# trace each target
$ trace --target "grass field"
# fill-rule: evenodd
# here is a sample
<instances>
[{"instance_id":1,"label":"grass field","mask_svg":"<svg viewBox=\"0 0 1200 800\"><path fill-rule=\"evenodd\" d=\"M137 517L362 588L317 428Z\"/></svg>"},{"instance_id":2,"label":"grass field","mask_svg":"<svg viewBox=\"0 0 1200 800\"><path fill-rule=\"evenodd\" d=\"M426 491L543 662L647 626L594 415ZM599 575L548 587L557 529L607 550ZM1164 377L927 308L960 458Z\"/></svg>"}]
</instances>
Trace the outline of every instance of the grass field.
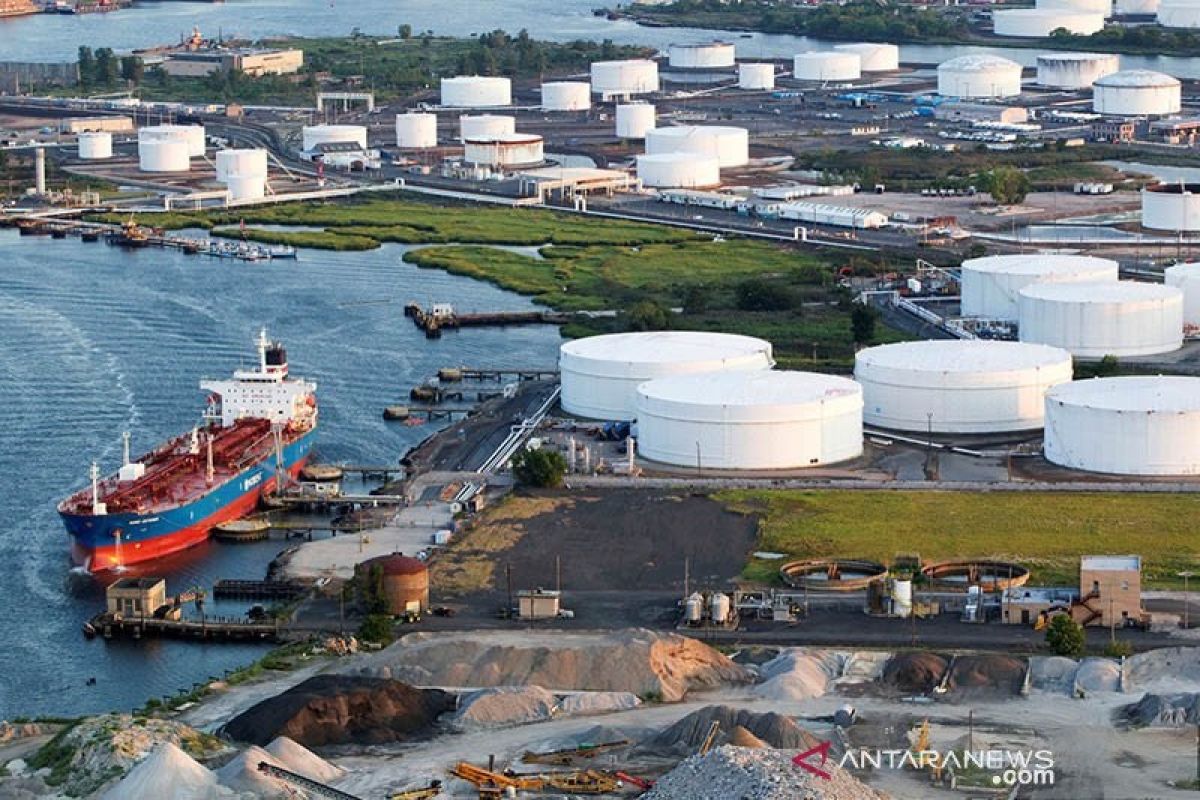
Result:
<instances>
[{"instance_id":1,"label":"grass field","mask_svg":"<svg viewBox=\"0 0 1200 800\"><path fill-rule=\"evenodd\" d=\"M1161 588L1183 586L1175 572L1195 567L1200 559L1200 538L1196 534L1200 497L1184 494L986 492L950 492L738 490L720 493L716 498L734 510L761 515L759 550L787 553L794 558L840 557L873 559L887 564L899 553L918 553L926 561L960 558L995 558L1015 561L1032 569L1031 585L1077 585L1079 556L1086 554L1141 554L1146 585ZM746 579L775 582L780 561L753 560L744 569Z\"/></svg>"}]
</instances>

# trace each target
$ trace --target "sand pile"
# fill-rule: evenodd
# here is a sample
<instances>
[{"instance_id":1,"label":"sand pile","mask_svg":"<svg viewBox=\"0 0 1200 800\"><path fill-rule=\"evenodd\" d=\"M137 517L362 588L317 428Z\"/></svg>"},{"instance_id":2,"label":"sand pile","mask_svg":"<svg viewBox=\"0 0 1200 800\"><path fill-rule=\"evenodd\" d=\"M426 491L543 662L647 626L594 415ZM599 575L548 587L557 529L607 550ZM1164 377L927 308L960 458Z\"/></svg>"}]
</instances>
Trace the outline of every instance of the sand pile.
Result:
<instances>
[{"instance_id":1,"label":"sand pile","mask_svg":"<svg viewBox=\"0 0 1200 800\"><path fill-rule=\"evenodd\" d=\"M1026 667L1025 662L1018 658L997 654L962 655L954 660L948 683L949 690L958 694L980 695L985 694L1012 695L1018 694L1023 686Z\"/></svg>"},{"instance_id":2,"label":"sand pile","mask_svg":"<svg viewBox=\"0 0 1200 800\"><path fill-rule=\"evenodd\" d=\"M1200 648L1192 647L1174 647L1153 650L1133 655L1127 659L1127 673L1130 685L1139 688L1156 688L1169 691L1173 689L1187 690L1200 683Z\"/></svg>"},{"instance_id":3,"label":"sand pile","mask_svg":"<svg viewBox=\"0 0 1200 800\"><path fill-rule=\"evenodd\" d=\"M157 800L207 800L211 798L232 797L234 792L218 785L216 775L193 759L174 744L167 742L157 747L151 754L135 767L115 786L103 795L104 800L144 800L151 797Z\"/></svg>"},{"instance_id":4,"label":"sand pile","mask_svg":"<svg viewBox=\"0 0 1200 800\"><path fill-rule=\"evenodd\" d=\"M826 695L830 683L841 675L847 659L847 654L824 650L808 650L804 648L789 648L761 666L760 674L765 680L753 690L756 695L772 700L801 700Z\"/></svg>"},{"instance_id":5,"label":"sand pile","mask_svg":"<svg viewBox=\"0 0 1200 800\"><path fill-rule=\"evenodd\" d=\"M522 687L502 687L480 690L464 696L460 703L459 709L452 719L452 725L463 731L513 726L548 720L554 715L557 705L554 695L539 686Z\"/></svg>"},{"instance_id":6,"label":"sand pile","mask_svg":"<svg viewBox=\"0 0 1200 800\"><path fill-rule=\"evenodd\" d=\"M770 746L745 728L739 725L735 727L729 738L729 744L738 747L757 749L769 747Z\"/></svg>"},{"instance_id":7,"label":"sand pile","mask_svg":"<svg viewBox=\"0 0 1200 800\"><path fill-rule=\"evenodd\" d=\"M1076 672L1078 668L1078 662L1070 658L1059 656L1035 656L1030 658L1030 685L1036 690L1060 694L1072 694L1074 690Z\"/></svg>"},{"instance_id":8,"label":"sand pile","mask_svg":"<svg viewBox=\"0 0 1200 800\"><path fill-rule=\"evenodd\" d=\"M714 720L719 724L718 742L727 742L736 728L740 726L770 747L802 750L819 744L820 739L788 717L772 712L757 713L724 705L714 705L702 708L686 716L656 735L641 743L641 747L650 750L674 752L690 752L703 743Z\"/></svg>"},{"instance_id":9,"label":"sand pile","mask_svg":"<svg viewBox=\"0 0 1200 800\"><path fill-rule=\"evenodd\" d=\"M344 774L343 770L325 760L295 741L285 736L281 736L266 746L265 750L287 769L317 781L325 783L335 780Z\"/></svg>"},{"instance_id":10,"label":"sand pile","mask_svg":"<svg viewBox=\"0 0 1200 800\"><path fill-rule=\"evenodd\" d=\"M837 678L836 683L840 685L874 682L880 679L887 662L891 658L891 654L885 651L861 651L847 654L846 660L843 666L841 676Z\"/></svg>"},{"instance_id":11,"label":"sand pile","mask_svg":"<svg viewBox=\"0 0 1200 800\"><path fill-rule=\"evenodd\" d=\"M559 711L564 714L579 716L610 713L635 708L641 704L641 700L634 694L627 692L581 692L565 696L559 703Z\"/></svg>"},{"instance_id":12,"label":"sand pile","mask_svg":"<svg viewBox=\"0 0 1200 800\"><path fill-rule=\"evenodd\" d=\"M906 694L927 694L940 684L949 663L945 657L931 652L896 653L886 663L881 675L881 684L887 689Z\"/></svg>"},{"instance_id":13,"label":"sand pile","mask_svg":"<svg viewBox=\"0 0 1200 800\"><path fill-rule=\"evenodd\" d=\"M308 679L280 694L256 704L226 724L224 732L233 739L263 745L279 736L286 736L309 747L351 743L372 744L401 741L425 736L439 715L453 707L453 696L438 690L421 690L397 681L357 676L319 675Z\"/></svg>"},{"instance_id":14,"label":"sand pile","mask_svg":"<svg viewBox=\"0 0 1200 800\"><path fill-rule=\"evenodd\" d=\"M658 781L650 791L642 796L643 800L800 800L878 800L885 796L866 786L848 773L827 761L825 766L830 775L830 780L817 776L794 765L791 760L793 754L767 749L750 749L722 746L703 756L690 756Z\"/></svg>"},{"instance_id":15,"label":"sand pile","mask_svg":"<svg viewBox=\"0 0 1200 800\"><path fill-rule=\"evenodd\" d=\"M1086 692L1117 692L1121 690L1120 683L1121 668L1117 663L1109 659L1096 657L1091 657L1081 661L1074 677L1074 688Z\"/></svg>"},{"instance_id":16,"label":"sand pile","mask_svg":"<svg viewBox=\"0 0 1200 800\"><path fill-rule=\"evenodd\" d=\"M1118 711L1118 718L1127 723L1136 727L1180 727L1196 725L1200 720L1200 693L1177 693L1163 695L1148 693L1137 702L1123 707Z\"/></svg>"},{"instance_id":17,"label":"sand pile","mask_svg":"<svg viewBox=\"0 0 1200 800\"><path fill-rule=\"evenodd\" d=\"M681 700L689 690L752 681L751 672L705 644L679 635L635 629L587 634L494 631L410 634L366 661L369 674L387 674L416 685L455 686L492 686L539 685L551 690L572 690L629 692L642 697L655 696L667 701Z\"/></svg>"},{"instance_id":18,"label":"sand pile","mask_svg":"<svg viewBox=\"0 0 1200 800\"><path fill-rule=\"evenodd\" d=\"M278 798L287 798L291 796L287 784L258 770L258 765L264 761L278 767L288 768L267 751L257 746L251 746L215 772L219 783L237 792L252 793L255 797L273 799Z\"/></svg>"}]
</instances>

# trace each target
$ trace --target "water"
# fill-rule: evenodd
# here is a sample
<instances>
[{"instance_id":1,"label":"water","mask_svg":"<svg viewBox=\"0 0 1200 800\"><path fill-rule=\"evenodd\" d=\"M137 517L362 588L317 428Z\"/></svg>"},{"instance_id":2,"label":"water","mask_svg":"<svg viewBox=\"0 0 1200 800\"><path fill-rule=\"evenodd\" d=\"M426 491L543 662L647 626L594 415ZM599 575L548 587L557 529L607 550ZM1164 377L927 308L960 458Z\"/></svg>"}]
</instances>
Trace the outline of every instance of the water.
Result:
<instances>
[{"instance_id":1,"label":"water","mask_svg":"<svg viewBox=\"0 0 1200 800\"><path fill-rule=\"evenodd\" d=\"M204 399L196 384L202 376L222 376L253 357L252 338L262 324L287 343L293 373L317 380L322 419L317 448L324 459L393 464L402 453L433 430L384 423L381 408L404 397L412 385L448 365L545 366L554 363L559 333L549 326L461 331L429 342L402 315L403 302L451 302L470 309L519 310L533 307L530 301L486 284L404 264L401 244L361 253L302 252L300 261L246 264L153 249L126 251L97 243L19 236L15 230L0 230L0 394L4 399L0 417L0 563L6 565L0 587L0 628L6 635L0 653L0 718L37 714L76 714L137 707L150 697L169 694L254 659L263 647L157 641L114 643L84 640L80 625L102 607L102 590L91 582L70 580L66 537L53 509L57 499L85 483L89 460L97 456L108 469L120 460L120 432L129 430L139 451L194 424ZM262 578L265 566L285 544L276 541L247 545L209 544L153 568L166 576L170 593L211 584L218 577ZM242 613L250 602L208 607L211 613Z\"/></svg>"},{"instance_id":2,"label":"water","mask_svg":"<svg viewBox=\"0 0 1200 800\"><path fill-rule=\"evenodd\" d=\"M443 35L466 35L501 28L514 32L524 27L536 38L563 42L581 38L664 48L673 42L736 37L739 58L785 58L802 51L827 48L830 43L804 37L758 34L740 34L691 28L644 28L625 20L611 21L591 14L593 8L613 4L597 0L458 0L450 14L442 0L234 0L230 2L141 2L134 8L114 13L72 16L37 15L0 21L0 60L54 61L75 60L79 44L125 50L177 41L195 25L207 35L223 34L251 38L282 34L308 36L348 35L355 26L368 33L391 34L403 23L411 24L416 31L431 30ZM972 53L998 53L1029 67L1035 64L1038 50L997 46L901 45L901 60L907 63L938 63L954 56ZM1185 78L1200 78L1200 58L1121 56L1124 69L1154 69Z\"/></svg>"}]
</instances>

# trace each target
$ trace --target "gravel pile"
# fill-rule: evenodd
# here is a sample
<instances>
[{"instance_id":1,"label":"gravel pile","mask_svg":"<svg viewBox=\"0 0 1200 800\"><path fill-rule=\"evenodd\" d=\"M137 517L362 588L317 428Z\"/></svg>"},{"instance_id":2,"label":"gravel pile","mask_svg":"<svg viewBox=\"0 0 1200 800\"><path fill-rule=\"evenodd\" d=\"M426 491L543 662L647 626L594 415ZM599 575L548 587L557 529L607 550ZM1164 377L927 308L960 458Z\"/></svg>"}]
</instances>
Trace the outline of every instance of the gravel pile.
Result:
<instances>
[{"instance_id":1,"label":"gravel pile","mask_svg":"<svg viewBox=\"0 0 1200 800\"><path fill-rule=\"evenodd\" d=\"M810 650L803 648L790 648L783 651L775 658L760 666L760 674L765 681L754 688L754 693L763 698L775 700L801 700L822 696L827 693L830 683L841 675L848 658L848 654L824 650Z\"/></svg>"},{"instance_id":2,"label":"gravel pile","mask_svg":"<svg viewBox=\"0 0 1200 800\"><path fill-rule=\"evenodd\" d=\"M896 653L887 662L882 672L881 683L884 687L893 691L908 694L927 694L939 685L949 664L948 659L938 654L929 652Z\"/></svg>"},{"instance_id":3,"label":"gravel pile","mask_svg":"<svg viewBox=\"0 0 1200 800\"><path fill-rule=\"evenodd\" d=\"M641 704L641 700L634 694L627 692L583 692L565 696L559 703L559 709L561 713L577 716L601 714L627 710L635 708Z\"/></svg>"},{"instance_id":4,"label":"gravel pile","mask_svg":"<svg viewBox=\"0 0 1200 800\"><path fill-rule=\"evenodd\" d=\"M265 750L287 769L323 783L327 783L340 777L345 773L342 769L327 761L288 737L279 737L266 746Z\"/></svg>"},{"instance_id":5,"label":"gravel pile","mask_svg":"<svg viewBox=\"0 0 1200 800\"><path fill-rule=\"evenodd\" d=\"M1196 725L1200 720L1200 693L1178 693L1163 695L1147 693L1137 702L1119 709L1118 718L1130 725L1137 727L1160 727L1175 728Z\"/></svg>"},{"instance_id":6,"label":"gravel pile","mask_svg":"<svg viewBox=\"0 0 1200 800\"><path fill-rule=\"evenodd\" d=\"M955 694L978 696L989 694L998 695L1014 695L1020 693L1024 680L1026 665L1022 659L998 654L961 655L954 661L948 684L949 689Z\"/></svg>"},{"instance_id":7,"label":"gravel pile","mask_svg":"<svg viewBox=\"0 0 1200 800\"><path fill-rule=\"evenodd\" d=\"M1079 664L1073 659L1061 656L1035 656L1030 658L1030 682L1033 689L1058 694L1072 694L1074 689L1076 672Z\"/></svg>"},{"instance_id":8,"label":"gravel pile","mask_svg":"<svg viewBox=\"0 0 1200 800\"><path fill-rule=\"evenodd\" d=\"M288 768L266 750L257 746L251 746L215 772L219 783L237 792L248 793L256 797L271 800L292 797L291 792L286 783L259 771L258 765L264 761L278 767Z\"/></svg>"},{"instance_id":9,"label":"gravel pile","mask_svg":"<svg viewBox=\"0 0 1200 800\"><path fill-rule=\"evenodd\" d=\"M459 709L450 723L459 730L466 731L514 726L547 720L553 716L557 707L554 695L539 686L503 687L485 689L468 694L462 698Z\"/></svg>"},{"instance_id":10,"label":"gravel pile","mask_svg":"<svg viewBox=\"0 0 1200 800\"><path fill-rule=\"evenodd\" d=\"M1156 689L1160 691L1170 691L1174 689L1185 691L1200 683L1200 648L1192 647L1174 647L1157 649L1134 655L1127 659L1127 672L1130 685L1142 689Z\"/></svg>"},{"instance_id":11,"label":"gravel pile","mask_svg":"<svg viewBox=\"0 0 1200 800\"><path fill-rule=\"evenodd\" d=\"M1075 689L1090 693L1097 692L1119 692L1121 669L1116 662L1106 658L1092 657L1081 661L1075 674L1074 683Z\"/></svg>"},{"instance_id":12,"label":"gravel pile","mask_svg":"<svg viewBox=\"0 0 1200 800\"><path fill-rule=\"evenodd\" d=\"M702 708L684 717L658 734L642 742L642 749L670 752L693 752L704 740L714 720L719 724L718 742L728 742L736 728L741 727L769 746L775 748L803 750L818 744L819 738L799 725L789 717L772 712L757 713L724 705L715 705Z\"/></svg>"},{"instance_id":13,"label":"gravel pile","mask_svg":"<svg viewBox=\"0 0 1200 800\"><path fill-rule=\"evenodd\" d=\"M235 796L231 790L218 785L216 775L193 759L172 743L167 742L160 745L145 759L131 770L122 780L103 795L103 800L144 800L151 797L157 800L210 800Z\"/></svg>"}]
</instances>

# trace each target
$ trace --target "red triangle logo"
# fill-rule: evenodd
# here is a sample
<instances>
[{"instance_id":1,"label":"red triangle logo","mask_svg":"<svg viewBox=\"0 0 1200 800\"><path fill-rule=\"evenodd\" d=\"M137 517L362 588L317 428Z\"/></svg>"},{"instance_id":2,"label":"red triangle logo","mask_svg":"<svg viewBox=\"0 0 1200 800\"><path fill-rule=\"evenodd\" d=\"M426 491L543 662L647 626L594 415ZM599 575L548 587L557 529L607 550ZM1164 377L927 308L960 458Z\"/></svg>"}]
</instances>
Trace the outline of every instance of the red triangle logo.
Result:
<instances>
[{"instance_id":1,"label":"red triangle logo","mask_svg":"<svg viewBox=\"0 0 1200 800\"><path fill-rule=\"evenodd\" d=\"M793 758L793 764L817 776L827 780L831 780L831 774L822 768L826 764L831 745L830 741L826 740ZM810 763L808 759L819 755L819 763Z\"/></svg>"}]
</instances>

